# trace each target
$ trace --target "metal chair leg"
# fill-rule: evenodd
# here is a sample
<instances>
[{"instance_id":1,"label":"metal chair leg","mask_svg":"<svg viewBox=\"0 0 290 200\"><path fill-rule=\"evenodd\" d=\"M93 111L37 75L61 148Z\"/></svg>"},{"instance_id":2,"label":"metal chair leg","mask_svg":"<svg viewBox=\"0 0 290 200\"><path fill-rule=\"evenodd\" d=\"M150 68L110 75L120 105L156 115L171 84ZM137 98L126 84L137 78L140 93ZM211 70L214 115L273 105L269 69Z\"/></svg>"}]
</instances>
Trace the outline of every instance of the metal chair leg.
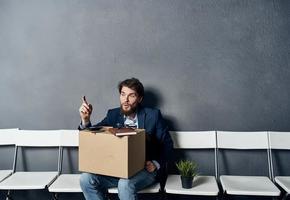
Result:
<instances>
[{"instance_id":1,"label":"metal chair leg","mask_svg":"<svg viewBox=\"0 0 290 200\"><path fill-rule=\"evenodd\" d=\"M227 196L226 191L224 191L221 198L223 200L227 200Z\"/></svg>"},{"instance_id":2,"label":"metal chair leg","mask_svg":"<svg viewBox=\"0 0 290 200\"><path fill-rule=\"evenodd\" d=\"M56 193L52 193L52 200L58 200L58 194Z\"/></svg>"},{"instance_id":3,"label":"metal chair leg","mask_svg":"<svg viewBox=\"0 0 290 200\"><path fill-rule=\"evenodd\" d=\"M12 191L8 190L6 196L6 200L13 200L12 195L11 197L11 192Z\"/></svg>"},{"instance_id":4,"label":"metal chair leg","mask_svg":"<svg viewBox=\"0 0 290 200\"><path fill-rule=\"evenodd\" d=\"M282 200L287 200L289 195L289 193L287 193L283 196Z\"/></svg>"}]
</instances>

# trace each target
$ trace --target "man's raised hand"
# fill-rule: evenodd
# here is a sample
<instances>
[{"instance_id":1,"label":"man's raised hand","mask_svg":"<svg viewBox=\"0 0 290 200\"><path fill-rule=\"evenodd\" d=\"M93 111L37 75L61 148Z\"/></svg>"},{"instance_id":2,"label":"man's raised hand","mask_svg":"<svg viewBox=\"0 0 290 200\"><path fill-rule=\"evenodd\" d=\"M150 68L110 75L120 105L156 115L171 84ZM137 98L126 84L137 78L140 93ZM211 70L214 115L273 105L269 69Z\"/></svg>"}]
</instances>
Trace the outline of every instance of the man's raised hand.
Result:
<instances>
[{"instance_id":1,"label":"man's raised hand","mask_svg":"<svg viewBox=\"0 0 290 200\"><path fill-rule=\"evenodd\" d=\"M83 96L82 99L82 103L79 109L80 116L82 121L83 126L84 125L90 122L90 116L92 112L93 108L91 104L88 103L85 96Z\"/></svg>"}]
</instances>

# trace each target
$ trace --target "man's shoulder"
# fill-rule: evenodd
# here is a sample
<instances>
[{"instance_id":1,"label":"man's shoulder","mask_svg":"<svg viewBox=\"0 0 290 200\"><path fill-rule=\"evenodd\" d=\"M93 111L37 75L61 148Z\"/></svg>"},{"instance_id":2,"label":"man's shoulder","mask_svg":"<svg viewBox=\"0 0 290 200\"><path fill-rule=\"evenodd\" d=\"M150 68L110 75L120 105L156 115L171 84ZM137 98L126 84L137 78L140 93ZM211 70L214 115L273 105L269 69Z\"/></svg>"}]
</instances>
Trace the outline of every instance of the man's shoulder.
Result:
<instances>
[{"instance_id":1,"label":"man's shoulder","mask_svg":"<svg viewBox=\"0 0 290 200\"><path fill-rule=\"evenodd\" d=\"M120 114L120 108L118 107L114 108L112 108L108 110L108 114Z\"/></svg>"},{"instance_id":2,"label":"man's shoulder","mask_svg":"<svg viewBox=\"0 0 290 200\"><path fill-rule=\"evenodd\" d=\"M151 114L156 115L161 111L159 109L150 107L141 107L141 111L142 111L147 114Z\"/></svg>"}]
</instances>

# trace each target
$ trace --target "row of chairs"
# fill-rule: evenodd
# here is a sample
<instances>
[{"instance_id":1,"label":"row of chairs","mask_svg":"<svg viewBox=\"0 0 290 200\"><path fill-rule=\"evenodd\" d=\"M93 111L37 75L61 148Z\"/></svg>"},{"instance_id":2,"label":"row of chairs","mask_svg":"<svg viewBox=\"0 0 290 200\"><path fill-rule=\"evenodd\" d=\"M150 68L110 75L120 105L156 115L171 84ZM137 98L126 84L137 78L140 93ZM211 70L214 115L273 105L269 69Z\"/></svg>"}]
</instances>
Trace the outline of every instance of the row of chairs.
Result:
<instances>
[{"instance_id":1,"label":"row of chairs","mask_svg":"<svg viewBox=\"0 0 290 200\"><path fill-rule=\"evenodd\" d=\"M218 200L219 194L218 181L222 188L221 199L227 199L229 195L271 197L274 199L282 198L284 200L288 198L290 191L290 176L275 176L273 160L273 150L290 150L290 132L273 132L269 131L251 132L214 131L202 131L200 132L171 132L175 148L192 149L213 149L214 155L215 176L198 176L193 188L189 190L181 187L179 175L169 175L165 187L165 193L207 196L215 196ZM218 164L223 150L234 150L245 151L249 154L249 150L262 150L266 155L265 165L259 167L262 169L268 169L268 175L262 176L249 176L224 174L220 175L219 164Z\"/></svg>"},{"instance_id":2,"label":"row of chairs","mask_svg":"<svg viewBox=\"0 0 290 200\"><path fill-rule=\"evenodd\" d=\"M78 182L79 182L79 174L69 174L69 176L61 174L62 169L63 155L63 147L78 147L78 130L29 130L7 129L0 129L0 145L11 145L15 146L15 151L14 156L13 165L12 169L6 170L0 170L0 190L7 191L6 200L12 199L11 191L16 190L35 190L48 189L53 192L55 183L58 190L57 185L60 181L64 179L65 183L67 183L68 188L63 188L63 192L81 192ZM19 147L23 149L28 147L39 148L58 148L57 165L55 171L17 171L17 158Z\"/></svg>"},{"instance_id":3,"label":"row of chairs","mask_svg":"<svg viewBox=\"0 0 290 200\"><path fill-rule=\"evenodd\" d=\"M214 154L214 158L213 162L215 170L215 176L208 176L200 175L195 178L193 189L183 189L181 186L180 175L169 174L164 189L166 194L179 194L188 195L209 196L218 198L220 193L224 199L229 195L263 196L276 197L281 197L280 187L285 194L283 197L285 200L290 192L290 177L275 176L274 170L272 150L277 149L290 150L290 133L286 132L237 132L215 131L199 131L188 132L175 131L170 133L174 142L174 149L211 149ZM6 170L0 170L0 190L7 191L7 199L11 199L10 191L15 190L23 190L46 189L53 194L53 198L57 199L59 193L74 192L81 192L79 181L79 174L62 174L63 154L63 149L70 147L78 147L78 130L29 130L7 129L0 129L0 145L15 145L14 160L12 169ZM249 176L219 175L218 158L222 149L236 149L240 150L259 149L265 151L267 159L267 165L260 167L268 169L268 176ZM19 147L54 147L58 148L58 163L57 170L53 171L32 171L17 171L17 156ZM154 185L139 192L140 193L157 193L161 190L159 184ZM112 188L107 192L112 193L118 193L117 188ZM219 180L222 188L221 194L218 185Z\"/></svg>"}]
</instances>

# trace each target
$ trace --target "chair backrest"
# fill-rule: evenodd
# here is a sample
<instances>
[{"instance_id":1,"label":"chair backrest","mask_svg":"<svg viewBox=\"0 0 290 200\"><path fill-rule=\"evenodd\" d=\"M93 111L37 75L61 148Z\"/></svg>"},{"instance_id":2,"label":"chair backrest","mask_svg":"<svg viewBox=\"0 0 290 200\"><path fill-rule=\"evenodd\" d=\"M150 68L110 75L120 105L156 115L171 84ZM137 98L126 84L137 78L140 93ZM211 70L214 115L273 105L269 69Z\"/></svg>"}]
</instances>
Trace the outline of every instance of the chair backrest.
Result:
<instances>
[{"instance_id":1,"label":"chair backrest","mask_svg":"<svg viewBox=\"0 0 290 200\"><path fill-rule=\"evenodd\" d=\"M266 153L267 151L267 159L268 175L271 179L272 177L270 161L270 157L269 146L268 135L267 131L245 132L223 131L217 131L217 147L218 149L222 149L253 150L265 150Z\"/></svg>"},{"instance_id":2,"label":"chair backrest","mask_svg":"<svg viewBox=\"0 0 290 200\"><path fill-rule=\"evenodd\" d=\"M217 157L216 144L216 132L214 131L170 131L170 134L172 138L175 150L176 149L214 149L214 158L215 176L217 179L218 175Z\"/></svg>"},{"instance_id":3,"label":"chair backrest","mask_svg":"<svg viewBox=\"0 0 290 200\"><path fill-rule=\"evenodd\" d=\"M20 130L18 136L17 142L16 144L17 146L36 147L59 147L60 145L61 131L59 130Z\"/></svg>"},{"instance_id":4,"label":"chair backrest","mask_svg":"<svg viewBox=\"0 0 290 200\"><path fill-rule=\"evenodd\" d=\"M243 132L223 131L217 131L217 147L221 149L268 149L268 138L267 133L266 131L248 132Z\"/></svg>"},{"instance_id":5,"label":"chair backrest","mask_svg":"<svg viewBox=\"0 0 290 200\"><path fill-rule=\"evenodd\" d=\"M19 130L18 136L16 144L16 150L14 166L13 168L14 172L16 171L17 157L18 147L38 147L36 148L42 147L40 148L45 147L45 148L50 147L58 148L57 164L58 168L58 172L60 172L60 158L61 150L60 146L61 136L61 130Z\"/></svg>"},{"instance_id":6,"label":"chair backrest","mask_svg":"<svg viewBox=\"0 0 290 200\"><path fill-rule=\"evenodd\" d=\"M216 138L215 131L170 131L170 134L172 138L174 144L174 148L179 149L207 149L216 148Z\"/></svg>"},{"instance_id":7,"label":"chair backrest","mask_svg":"<svg viewBox=\"0 0 290 200\"><path fill-rule=\"evenodd\" d=\"M273 149L276 150L290 150L290 132L285 132L269 131L268 133L269 139L270 157L271 170L272 178L276 177L275 176L275 170L273 162L273 154L271 150ZM274 178L273 180L275 181Z\"/></svg>"},{"instance_id":8,"label":"chair backrest","mask_svg":"<svg viewBox=\"0 0 290 200\"><path fill-rule=\"evenodd\" d=\"M273 149L290 150L290 132L277 132L269 131L269 138L270 148Z\"/></svg>"},{"instance_id":9,"label":"chair backrest","mask_svg":"<svg viewBox=\"0 0 290 200\"><path fill-rule=\"evenodd\" d=\"M78 147L79 145L79 130L61 130L60 145L60 146L65 147Z\"/></svg>"},{"instance_id":10,"label":"chair backrest","mask_svg":"<svg viewBox=\"0 0 290 200\"><path fill-rule=\"evenodd\" d=\"M15 145L19 130L18 128L13 128L15 129L0 129L0 145Z\"/></svg>"},{"instance_id":11,"label":"chair backrest","mask_svg":"<svg viewBox=\"0 0 290 200\"><path fill-rule=\"evenodd\" d=\"M16 156L16 151L17 147L15 146L16 144L19 132L19 130L18 128L15 128L11 129L0 129L0 146L14 146L15 150L14 151L13 163L12 167L14 171L14 169ZM5 157L10 157L7 155L5 155Z\"/></svg>"},{"instance_id":12,"label":"chair backrest","mask_svg":"<svg viewBox=\"0 0 290 200\"><path fill-rule=\"evenodd\" d=\"M60 156L59 154L60 161L58 167L59 173L62 173L63 163L63 148L70 147L78 147L79 145L79 130L59 130L61 131L60 142Z\"/></svg>"}]
</instances>

